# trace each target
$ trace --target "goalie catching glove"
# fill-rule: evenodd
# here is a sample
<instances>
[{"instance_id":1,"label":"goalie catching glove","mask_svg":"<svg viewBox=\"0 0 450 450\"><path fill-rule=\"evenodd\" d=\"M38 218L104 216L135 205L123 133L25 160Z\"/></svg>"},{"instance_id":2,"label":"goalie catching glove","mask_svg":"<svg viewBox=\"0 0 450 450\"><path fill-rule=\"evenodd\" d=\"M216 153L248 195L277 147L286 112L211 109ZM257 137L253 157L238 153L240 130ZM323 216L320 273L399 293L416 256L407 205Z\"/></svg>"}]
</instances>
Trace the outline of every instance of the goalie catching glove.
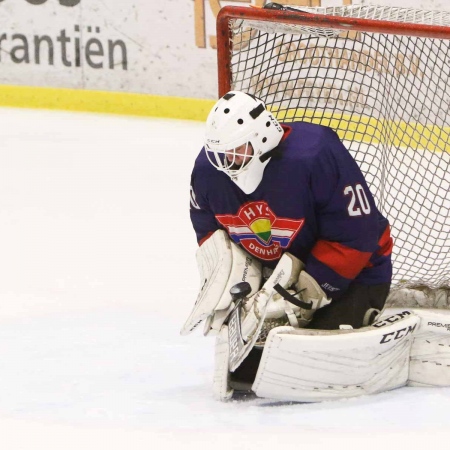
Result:
<instances>
[{"instance_id":1,"label":"goalie catching glove","mask_svg":"<svg viewBox=\"0 0 450 450\"><path fill-rule=\"evenodd\" d=\"M197 249L196 258L200 275L200 291L193 309L181 331L182 336L192 332L202 321L206 320L204 334L217 334L228 316L235 306L229 290L235 285L244 281L248 282L251 288L251 296L259 290L261 283L261 263L252 257L230 240L226 232L222 230L218 230Z\"/></svg>"},{"instance_id":2,"label":"goalie catching glove","mask_svg":"<svg viewBox=\"0 0 450 450\"><path fill-rule=\"evenodd\" d=\"M290 326L296 328L305 328L312 319L316 310L330 304L329 300L314 278L305 271L301 270L297 281L292 289L284 290L279 287L275 287L276 293L269 302L268 305L265 319L267 320L283 318L286 315Z\"/></svg>"}]
</instances>

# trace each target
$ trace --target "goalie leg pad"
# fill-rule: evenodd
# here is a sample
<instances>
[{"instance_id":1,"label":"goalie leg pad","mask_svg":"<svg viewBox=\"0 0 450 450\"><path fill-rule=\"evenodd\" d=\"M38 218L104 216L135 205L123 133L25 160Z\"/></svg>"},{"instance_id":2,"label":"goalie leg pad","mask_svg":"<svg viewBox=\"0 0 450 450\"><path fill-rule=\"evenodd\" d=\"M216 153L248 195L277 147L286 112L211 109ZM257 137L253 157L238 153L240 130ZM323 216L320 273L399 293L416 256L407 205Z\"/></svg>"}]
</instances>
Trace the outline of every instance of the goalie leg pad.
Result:
<instances>
[{"instance_id":1,"label":"goalie leg pad","mask_svg":"<svg viewBox=\"0 0 450 450\"><path fill-rule=\"evenodd\" d=\"M351 397L381 392L403 386L407 383L408 377L409 361L414 332L420 320L418 316L408 310L367 327L357 330L321 330L299 329L291 327L277 327L270 332L266 343L255 381L252 388L258 397L262 397L289 401L312 402Z\"/></svg>"},{"instance_id":2,"label":"goalie leg pad","mask_svg":"<svg viewBox=\"0 0 450 450\"><path fill-rule=\"evenodd\" d=\"M410 369L408 384L410 386L450 386L450 311L446 310L425 311L421 309L419 310L413 310L421 319L419 328L415 334L411 352Z\"/></svg>"}]
</instances>

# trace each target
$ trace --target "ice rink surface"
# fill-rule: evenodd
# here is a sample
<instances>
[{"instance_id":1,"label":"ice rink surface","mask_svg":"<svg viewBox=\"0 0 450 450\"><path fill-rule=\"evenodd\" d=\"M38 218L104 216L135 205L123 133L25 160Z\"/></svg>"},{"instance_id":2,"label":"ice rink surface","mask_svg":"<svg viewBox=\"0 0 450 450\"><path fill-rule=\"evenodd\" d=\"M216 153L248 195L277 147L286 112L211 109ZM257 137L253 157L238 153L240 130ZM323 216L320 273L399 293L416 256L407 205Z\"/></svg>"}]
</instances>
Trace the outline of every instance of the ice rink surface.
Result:
<instances>
[{"instance_id":1,"label":"ice rink surface","mask_svg":"<svg viewBox=\"0 0 450 450\"><path fill-rule=\"evenodd\" d=\"M168 448L221 450L294 448L373 449L444 447L450 436L450 388L404 388L374 396L317 404L292 404L259 399L222 404L212 399L213 340L198 333L183 338L178 333L194 302L199 283L194 253L197 247L188 214L190 171L202 143L203 129L202 123L69 113L0 109L0 448L7 450L81 450L164 449Z\"/></svg>"}]
</instances>

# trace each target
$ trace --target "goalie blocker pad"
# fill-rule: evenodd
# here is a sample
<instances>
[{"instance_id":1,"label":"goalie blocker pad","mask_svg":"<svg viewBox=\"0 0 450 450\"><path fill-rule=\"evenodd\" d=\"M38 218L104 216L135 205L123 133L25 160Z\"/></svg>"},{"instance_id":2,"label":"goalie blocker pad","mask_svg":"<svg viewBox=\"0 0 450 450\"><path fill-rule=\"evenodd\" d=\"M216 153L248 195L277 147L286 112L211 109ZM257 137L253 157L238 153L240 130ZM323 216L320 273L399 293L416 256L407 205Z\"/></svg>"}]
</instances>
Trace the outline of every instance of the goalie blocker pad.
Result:
<instances>
[{"instance_id":1,"label":"goalie blocker pad","mask_svg":"<svg viewBox=\"0 0 450 450\"><path fill-rule=\"evenodd\" d=\"M352 397L382 392L403 386L407 383L409 372L409 362L413 340L413 334L418 327L420 320L418 316L409 311L404 311L374 324L357 330L320 330L298 329L291 327L276 327L269 333L252 390L260 397L283 400L305 402L313 402Z\"/></svg>"},{"instance_id":2,"label":"goalie blocker pad","mask_svg":"<svg viewBox=\"0 0 450 450\"><path fill-rule=\"evenodd\" d=\"M261 281L261 263L253 258L237 245L231 241L225 231L219 229L198 248L196 256L200 277L200 291L192 311L179 333L184 336L190 333L203 321L215 315L220 316L222 323L231 311L232 305L232 300L230 292L231 287L240 282L246 281L251 285L253 295L258 291Z\"/></svg>"}]
</instances>

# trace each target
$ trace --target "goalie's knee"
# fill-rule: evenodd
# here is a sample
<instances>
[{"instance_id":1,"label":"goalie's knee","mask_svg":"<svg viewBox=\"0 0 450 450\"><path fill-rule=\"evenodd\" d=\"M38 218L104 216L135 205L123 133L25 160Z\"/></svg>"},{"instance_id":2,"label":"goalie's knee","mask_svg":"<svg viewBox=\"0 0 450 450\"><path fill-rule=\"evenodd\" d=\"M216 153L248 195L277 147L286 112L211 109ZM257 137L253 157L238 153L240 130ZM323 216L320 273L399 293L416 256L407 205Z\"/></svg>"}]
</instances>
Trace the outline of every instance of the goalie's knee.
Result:
<instances>
[{"instance_id":1,"label":"goalie's knee","mask_svg":"<svg viewBox=\"0 0 450 450\"><path fill-rule=\"evenodd\" d=\"M419 324L419 317L409 311L405 311L373 325L359 330L323 330L295 329L291 327L281 327L273 329L269 334L255 381L252 388L257 396L284 400L311 402L350 397L381 392L403 386L407 383L409 372L409 361L413 339L413 334Z\"/></svg>"}]
</instances>

